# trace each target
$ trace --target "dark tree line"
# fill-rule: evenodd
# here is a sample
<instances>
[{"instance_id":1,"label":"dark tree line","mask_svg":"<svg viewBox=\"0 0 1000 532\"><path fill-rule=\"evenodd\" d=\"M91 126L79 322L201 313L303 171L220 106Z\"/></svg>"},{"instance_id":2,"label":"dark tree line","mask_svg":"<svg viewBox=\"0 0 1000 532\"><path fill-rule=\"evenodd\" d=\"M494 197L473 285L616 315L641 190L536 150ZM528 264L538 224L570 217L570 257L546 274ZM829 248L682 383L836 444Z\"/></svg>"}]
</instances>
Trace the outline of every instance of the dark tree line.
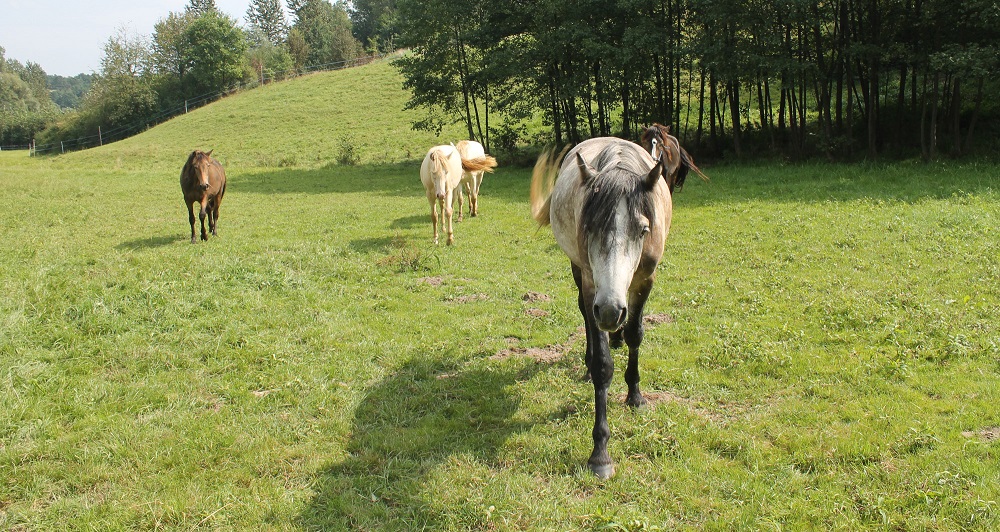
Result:
<instances>
[{"instance_id":1,"label":"dark tree line","mask_svg":"<svg viewBox=\"0 0 1000 532\"><path fill-rule=\"evenodd\" d=\"M512 0L501 2L478 0L396 0L386 20L398 21L398 42L413 52L397 62L414 97L409 105L429 110L419 127L436 128L456 115L465 123L470 137L507 144L524 132L491 125L491 116L499 112L507 118L528 120L542 115L557 144L608 134L634 137L641 126L654 121L667 124L688 143L713 154L779 153L790 157L823 156L833 158L919 153L928 158L944 153L961 155L983 135L988 140L1000 132L977 127L983 116L997 117L1000 106L986 95L997 93L1000 67L1000 5L988 0L617 0Z\"/></svg>"}]
</instances>

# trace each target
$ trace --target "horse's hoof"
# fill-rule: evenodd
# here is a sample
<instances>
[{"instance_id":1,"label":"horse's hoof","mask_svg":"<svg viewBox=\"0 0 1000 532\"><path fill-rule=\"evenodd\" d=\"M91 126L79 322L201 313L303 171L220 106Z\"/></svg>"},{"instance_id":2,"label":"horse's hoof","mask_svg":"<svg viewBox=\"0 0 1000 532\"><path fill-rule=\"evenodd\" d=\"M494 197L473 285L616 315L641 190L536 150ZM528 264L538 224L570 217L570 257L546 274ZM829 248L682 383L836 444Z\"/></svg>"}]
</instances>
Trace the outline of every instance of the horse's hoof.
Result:
<instances>
[{"instance_id":1,"label":"horse's hoof","mask_svg":"<svg viewBox=\"0 0 1000 532\"><path fill-rule=\"evenodd\" d=\"M636 394L635 396L629 395L626 399L625 404L630 407L637 410L646 410L647 402L644 397L640 394Z\"/></svg>"},{"instance_id":2,"label":"horse's hoof","mask_svg":"<svg viewBox=\"0 0 1000 532\"><path fill-rule=\"evenodd\" d=\"M603 480L611 478L615 473L615 469L614 464L611 463L607 464L602 464L598 465L592 464L587 464L594 475Z\"/></svg>"}]
</instances>

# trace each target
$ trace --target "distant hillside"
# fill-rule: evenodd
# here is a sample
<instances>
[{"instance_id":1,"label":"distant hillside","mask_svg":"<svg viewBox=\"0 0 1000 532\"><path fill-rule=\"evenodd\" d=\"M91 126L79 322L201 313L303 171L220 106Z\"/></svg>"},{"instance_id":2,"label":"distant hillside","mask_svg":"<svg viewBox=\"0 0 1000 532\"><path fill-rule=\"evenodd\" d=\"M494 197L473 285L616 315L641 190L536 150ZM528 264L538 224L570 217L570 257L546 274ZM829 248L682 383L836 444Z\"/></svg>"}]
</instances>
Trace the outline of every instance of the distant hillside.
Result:
<instances>
[{"instance_id":1,"label":"distant hillside","mask_svg":"<svg viewBox=\"0 0 1000 532\"><path fill-rule=\"evenodd\" d=\"M56 75L47 75L47 83L52 101L61 108L66 109L77 109L83 97L90 88L95 75L81 74L72 77L68 77Z\"/></svg>"},{"instance_id":2,"label":"distant hillside","mask_svg":"<svg viewBox=\"0 0 1000 532\"><path fill-rule=\"evenodd\" d=\"M309 75L238 93L164 123L136 136L101 147L68 154L63 157L114 161L114 166L129 168L180 167L184 157L196 148L213 151L229 167L320 167L352 160L358 164L398 162L422 158L428 147L464 139L461 125L446 127L439 138L428 132L411 130L411 123L420 117L420 112L403 110L410 96L402 88L402 78L387 59L364 66Z\"/></svg>"}]
</instances>

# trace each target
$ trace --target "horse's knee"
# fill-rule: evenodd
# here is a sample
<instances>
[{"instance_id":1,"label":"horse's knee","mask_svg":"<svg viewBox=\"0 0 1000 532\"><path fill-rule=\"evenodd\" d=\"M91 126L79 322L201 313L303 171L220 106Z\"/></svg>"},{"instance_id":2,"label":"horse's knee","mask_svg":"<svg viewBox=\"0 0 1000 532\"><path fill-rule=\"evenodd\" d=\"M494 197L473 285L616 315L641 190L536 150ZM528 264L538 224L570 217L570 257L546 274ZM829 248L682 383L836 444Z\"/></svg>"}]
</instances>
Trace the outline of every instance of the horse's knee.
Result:
<instances>
[{"instance_id":1,"label":"horse's knee","mask_svg":"<svg viewBox=\"0 0 1000 532\"><path fill-rule=\"evenodd\" d=\"M625 327L622 335L625 342L630 348L634 349L639 347L643 340L644 336L644 330L640 317L638 326L634 327Z\"/></svg>"}]
</instances>

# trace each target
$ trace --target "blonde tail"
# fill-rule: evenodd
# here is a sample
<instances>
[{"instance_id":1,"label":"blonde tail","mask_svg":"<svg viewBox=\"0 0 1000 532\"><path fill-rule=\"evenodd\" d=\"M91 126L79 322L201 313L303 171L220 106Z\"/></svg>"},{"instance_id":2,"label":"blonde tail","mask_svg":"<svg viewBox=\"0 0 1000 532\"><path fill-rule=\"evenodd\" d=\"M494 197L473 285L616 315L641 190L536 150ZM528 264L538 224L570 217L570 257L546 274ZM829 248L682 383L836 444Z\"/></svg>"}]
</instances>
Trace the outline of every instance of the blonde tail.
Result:
<instances>
[{"instance_id":1,"label":"blonde tail","mask_svg":"<svg viewBox=\"0 0 1000 532\"><path fill-rule=\"evenodd\" d=\"M558 175L559 164L570 146L567 146L557 154L554 147L546 149L539 157L534 167L530 189L530 198L532 217L542 226L548 225L550 221L550 201L551 193Z\"/></svg>"},{"instance_id":2,"label":"blonde tail","mask_svg":"<svg viewBox=\"0 0 1000 532\"><path fill-rule=\"evenodd\" d=\"M462 165L464 171L471 172L482 171L493 172L498 164L495 158L491 156L485 156L469 159L462 159Z\"/></svg>"}]
</instances>

